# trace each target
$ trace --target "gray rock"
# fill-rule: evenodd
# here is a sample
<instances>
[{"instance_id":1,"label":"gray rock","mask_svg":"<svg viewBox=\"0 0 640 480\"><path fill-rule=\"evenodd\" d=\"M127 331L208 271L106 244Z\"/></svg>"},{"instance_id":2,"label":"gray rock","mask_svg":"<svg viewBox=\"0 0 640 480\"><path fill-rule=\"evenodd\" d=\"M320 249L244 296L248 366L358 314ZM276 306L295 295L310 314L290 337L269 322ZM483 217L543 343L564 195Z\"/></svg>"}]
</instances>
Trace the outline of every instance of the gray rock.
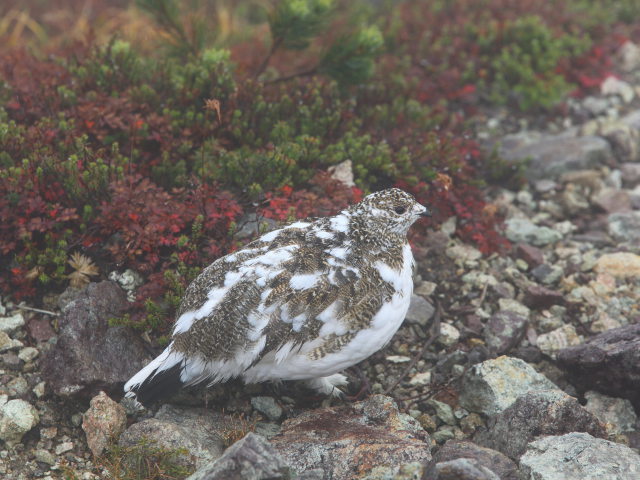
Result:
<instances>
[{"instance_id":1,"label":"gray rock","mask_svg":"<svg viewBox=\"0 0 640 480\"><path fill-rule=\"evenodd\" d=\"M555 284L563 277L564 273L563 269L557 265L550 265L545 263L538 266L531 270L531 273L536 280L541 283L548 285Z\"/></svg>"},{"instance_id":2,"label":"gray rock","mask_svg":"<svg viewBox=\"0 0 640 480\"><path fill-rule=\"evenodd\" d=\"M500 480L500 477L483 465L471 458L460 458L435 464L429 471L425 472L424 480Z\"/></svg>"},{"instance_id":3,"label":"gray rock","mask_svg":"<svg viewBox=\"0 0 640 480\"><path fill-rule=\"evenodd\" d=\"M435 313L435 308L430 302L421 296L413 294L411 298L409 309L405 318L408 323L417 324L422 326L426 326Z\"/></svg>"},{"instance_id":4,"label":"gray rock","mask_svg":"<svg viewBox=\"0 0 640 480\"><path fill-rule=\"evenodd\" d=\"M605 188L592 197L592 203L603 211L610 214L622 212L629 212L631 209L631 195L626 191L613 188Z\"/></svg>"},{"instance_id":5,"label":"gray rock","mask_svg":"<svg viewBox=\"0 0 640 480\"><path fill-rule=\"evenodd\" d=\"M185 448L189 453L191 458L183 458L180 463L187 467L199 468L209 462L218 458L223 453L226 432L237 432L241 427L238 422L230 417L202 408L191 408L163 405L154 418L144 420L131 426L120 436L119 445L127 447L137 445L143 439L147 439L166 449L172 449Z\"/></svg>"},{"instance_id":6,"label":"gray rock","mask_svg":"<svg viewBox=\"0 0 640 480\"><path fill-rule=\"evenodd\" d=\"M592 413L603 422L605 423L608 432L612 434L616 434L633 431L636 427L636 423L638 419L631 403L630 400L610 397L594 391L585 392L585 397L587 401L585 408Z\"/></svg>"},{"instance_id":7,"label":"gray rock","mask_svg":"<svg viewBox=\"0 0 640 480\"><path fill-rule=\"evenodd\" d=\"M20 399L15 399L7 402L0 406L0 440L2 440L9 446L13 446L19 443L24 435L39 423L39 416L36 410L32 405L25 401Z\"/></svg>"},{"instance_id":8,"label":"gray rock","mask_svg":"<svg viewBox=\"0 0 640 480\"><path fill-rule=\"evenodd\" d=\"M473 439L479 444L499 451L516 461L525 451L529 442L541 435L557 435L577 431L586 432L598 437L606 436L605 428L594 415L580 405L576 399L559 390L542 390L544 391L529 392L521 396L509 407L489 421L487 430L479 432Z\"/></svg>"},{"instance_id":9,"label":"gray rock","mask_svg":"<svg viewBox=\"0 0 640 480\"><path fill-rule=\"evenodd\" d=\"M637 245L640 241L640 211L633 211L631 212L621 212L612 214L608 216L608 232L614 239L620 242L627 242Z\"/></svg>"},{"instance_id":10,"label":"gray rock","mask_svg":"<svg viewBox=\"0 0 640 480\"><path fill-rule=\"evenodd\" d=\"M529 444L527 451L520 459L520 466L522 478L526 480L637 480L640 476L640 456L629 447L602 439L593 437L589 434L576 432L560 436L550 436L544 437Z\"/></svg>"},{"instance_id":11,"label":"gray rock","mask_svg":"<svg viewBox=\"0 0 640 480\"><path fill-rule=\"evenodd\" d=\"M605 98L600 97L586 96L582 102L582 106L594 117L601 115L605 113L609 107L609 101Z\"/></svg>"},{"instance_id":12,"label":"gray rock","mask_svg":"<svg viewBox=\"0 0 640 480\"><path fill-rule=\"evenodd\" d=\"M562 239L562 234L554 229L544 226L538 226L529 220L522 218L510 218L505 223L506 228L505 233L507 238L513 242L524 243L529 243L538 246L542 246L557 242Z\"/></svg>"},{"instance_id":13,"label":"gray rock","mask_svg":"<svg viewBox=\"0 0 640 480\"><path fill-rule=\"evenodd\" d=\"M525 333L528 322L526 318L511 311L499 311L490 317L486 323L483 332L483 336L488 347L494 352L498 354L504 354L516 346L522 339Z\"/></svg>"},{"instance_id":14,"label":"gray rock","mask_svg":"<svg viewBox=\"0 0 640 480\"><path fill-rule=\"evenodd\" d=\"M516 463L500 452L481 446L467 440L449 440L438 450L430 464L430 467L436 464L462 458L468 459L472 459L476 465L481 465L495 474L502 480L518 480Z\"/></svg>"},{"instance_id":15,"label":"gray rock","mask_svg":"<svg viewBox=\"0 0 640 480\"><path fill-rule=\"evenodd\" d=\"M557 364L567 372L574 386L580 391L597 390L609 395L630 399L636 408L640 408L640 391L637 387L640 383L640 324L635 324L605 331L593 337L583 344L566 348L557 353Z\"/></svg>"},{"instance_id":16,"label":"gray rock","mask_svg":"<svg viewBox=\"0 0 640 480\"><path fill-rule=\"evenodd\" d=\"M632 188L639 184L640 184L640 162L631 163L623 163L620 167L623 185L628 188Z\"/></svg>"},{"instance_id":17,"label":"gray rock","mask_svg":"<svg viewBox=\"0 0 640 480\"><path fill-rule=\"evenodd\" d=\"M115 402L107 396L103 391L90 400L90 407L83 416L82 427L86 435L88 445L93 454L97 457L102 453L110 442L119 437L126 427L127 421L126 413L124 407Z\"/></svg>"},{"instance_id":18,"label":"gray rock","mask_svg":"<svg viewBox=\"0 0 640 480\"><path fill-rule=\"evenodd\" d=\"M627 40L621 46L616 54L619 60L621 68L626 72L632 72L635 70L640 69L640 46L629 40Z\"/></svg>"},{"instance_id":19,"label":"gray rock","mask_svg":"<svg viewBox=\"0 0 640 480\"><path fill-rule=\"evenodd\" d=\"M25 325L24 319L21 313L17 312L11 316L5 317L0 317L0 332L4 332L10 334L17 330Z\"/></svg>"},{"instance_id":20,"label":"gray rock","mask_svg":"<svg viewBox=\"0 0 640 480\"><path fill-rule=\"evenodd\" d=\"M64 308L59 319L60 331L57 343L42 360L43 376L49 388L55 393L62 396L83 395L92 395L102 389L110 393L120 393L122 384L146 364L150 359L138 336L131 330L123 326L111 327L107 324L109 319L121 315L128 304L123 290L110 280L97 283L92 283Z\"/></svg>"},{"instance_id":21,"label":"gray rock","mask_svg":"<svg viewBox=\"0 0 640 480\"><path fill-rule=\"evenodd\" d=\"M202 466L193 474L186 480L288 480L293 477L291 470L279 454L267 440L252 433L248 433L245 437L228 448L221 457Z\"/></svg>"},{"instance_id":22,"label":"gray rock","mask_svg":"<svg viewBox=\"0 0 640 480\"><path fill-rule=\"evenodd\" d=\"M611 149L608 142L602 138L595 136L574 137L559 135L541 137L536 141L525 142L509 141L509 136L505 137L499 150L501 157L509 161L518 161L524 159L529 159L526 176L529 180L550 179L556 179L568 171L597 167L605 163L612 155Z\"/></svg>"},{"instance_id":23,"label":"gray rock","mask_svg":"<svg viewBox=\"0 0 640 480\"><path fill-rule=\"evenodd\" d=\"M282 407L278 405L274 398L269 396L259 396L251 398L251 403L254 409L263 414L270 420L274 421L278 421L282 417L283 411Z\"/></svg>"},{"instance_id":24,"label":"gray rock","mask_svg":"<svg viewBox=\"0 0 640 480\"><path fill-rule=\"evenodd\" d=\"M475 365L467 371L463 378L460 400L460 404L469 411L481 413L490 416L495 415L503 411L516 401L519 396L533 390L544 390L557 388L553 383L521 359L502 356Z\"/></svg>"},{"instance_id":25,"label":"gray rock","mask_svg":"<svg viewBox=\"0 0 640 480\"><path fill-rule=\"evenodd\" d=\"M431 459L429 436L415 419L398 411L397 407L391 398L380 395L373 395L365 401L343 406L307 411L297 417L285 420L282 426L282 432L271 439L271 442L288 464L300 471L322 469L325 478L339 480L365 476L377 467L392 467L394 474L398 472L401 465L414 462L426 462Z\"/></svg>"}]
</instances>

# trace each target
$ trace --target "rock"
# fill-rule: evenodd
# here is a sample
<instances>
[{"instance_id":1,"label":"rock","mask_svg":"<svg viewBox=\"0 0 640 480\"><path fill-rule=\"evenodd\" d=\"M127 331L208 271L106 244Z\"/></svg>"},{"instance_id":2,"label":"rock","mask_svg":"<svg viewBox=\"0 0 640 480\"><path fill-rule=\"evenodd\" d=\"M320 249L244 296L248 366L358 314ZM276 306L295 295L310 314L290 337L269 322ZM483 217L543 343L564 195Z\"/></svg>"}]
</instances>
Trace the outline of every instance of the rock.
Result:
<instances>
[{"instance_id":1,"label":"rock","mask_svg":"<svg viewBox=\"0 0 640 480\"><path fill-rule=\"evenodd\" d=\"M519 243L516 248L516 256L523 260L527 263L529 267L535 267L543 263L544 263L544 256L542 251L536 247L527 244Z\"/></svg>"},{"instance_id":2,"label":"rock","mask_svg":"<svg viewBox=\"0 0 640 480\"><path fill-rule=\"evenodd\" d=\"M19 348L23 346L23 343L18 340L13 339L6 333L0 331L0 353Z\"/></svg>"},{"instance_id":3,"label":"rock","mask_svg":"<svg viewBox=\"0 0 640 480\"><path fill-rule=\"evenodd\" d=\"M541 351L548 355L554 354L560 350L569 346L578 345L582 342L576 331L574 326L569 323L550 332L539 335L537 338L536 344Z\"/></svg>"},{"instance_id":4,"label":"rock","mask_svg":"<svg viewBox=\"0 0 640 480\"><path fill-rule=\"evenodd\" d=\"M26 363L31 361L35 359L39 354L39 352L36 348L32 347L25 347L19 351L18 356L19 359Z\"/></svg>"},{"instance_id":5,"label":"rock","mask_svg":"<svg viewBox=\"0 0 640 480\"><path fill-rule=\"evenodd\" d=\"M474 459L468 458L459 458L453 460L437 463L429 470L427 470L422 478L426 480L500 480L500 477L486 467L482 465Z\"/></svg>"},{"instance_id":6,"label":"rock","mask_svg":"<svg viewBox=\"0 0 640 480\"><path fill-rule=\"evenodd\" d=\"M131 302L135 301L135 291L137 287L143 284L144 280L140 274L130 269L127 269L122 273L115 271L110 272L108 276L109 279L119 284L121 288L127 292L127 299Z\"/></svg>"},{"instance_id":7,"label":"rock","mask_svg":"<svg viewBox=\"0 0 640 480\"><path fill-rule=\"evenodd\" d=\"M349 187L355 187L354 176L352 168L352 160L344 160L344 161L336 165L330 167L326 170L330 173L332 179L338 180L344 184Z\"/></svg>"},{"instance_id":8,"label":"rock","mask_svg":"<svg viewBox=\"0 0 640 480\"><path fill-rule=\"evenodd\" d=\"M606 112L610 105L608 99L600 97L586 96L582 102L582 106L594 117L602 115Z\"/></svg>"},{"instance_id":9,"label":"rock","mask_svg":"<svg viewBox=\"0 0 640 480\"><path fill-rule=\"evenodd\" d=\"M500 480L518 480L517 473L517 467L515 463L501 452L480 446L468 440L449 440L438 450L430 464L430 465L462 458L473 460L475 465L481 465L495 474ZM425 479L431 479L427 475Z\"/></svg>"},{"instance_id":10,"label":"rock","mask_svg":"<svg viewBox=\"0 0 640 480\"><path fill-rule=\"evenodd\" d=\"M11 316L7 317L0 317L0 332L4 332L10 334L14 332L18 329L24 327L25 323L24 319L21 313L18 312Z\"/></svg>"},{"instance_id":11,"label":"rock","mask_svg":"<svg viewBox=\"0 0 640 480\"><path fill-rule=\"evenodd\" d=\"M60 331L57 343L42 360L44 378L51 390L60 396L88 395L100 390L120 393L122 384L146 364L149 358L137 335L124 326L108 327L108 319L122 314L127 305L125 294L114 282L104 281L99 283L92 283L73 301L64 308L59 319Z\"/></svg>"},{"instance_id":12,"label":"rock","mask_svg":"<svg viewBox=\"0 0 640 480\"><path fill-rule=\"evenodd\" d=\"M542 264L531 270L531 273L536 280L541 283L549 285L556 283L563 277L564 273L563 269L557 265Z\"/></svg>"},{"instance_id":13,"label":"rock","mask_svg":"<svg viewBox=\"0 0 640 480\"><path fill-rule=\"evenodd\" d=\"M640 184L640 162L631 163L627 162L628 163L623 163L620 167L623 185L628 188L632 188L639 184Z\"/></svg>"},{"instance_id":14,"label":"rock","mask_svg":"<svg viewBox=\"0 0 640 480\"><path fill-rule=\"evenodd\" d=\"M505 233L508 239L513 242L530 243L536 246L542 246L557 242L562 239L562 233L545 226L539 227L529 220L522 218L510 218L505 223L506 228Z\"/></svg>"},{"instance_id":15,"label":"rock","mask_svg":"<svg viewBox=\"0 0 640 480\"><path fill-rule=\"evenodd\" d=\"M185 467L194 468L200 468L207 463L220 457L224 450L224 441L231 437L236 436L242 427L239 422L230 417L202 408L193 408L173 406L164 404L154 417L131 425L120 437L118 444L125 447L137 445L143 439L147 439L166 449L172 449L185 448L189 453L191 458L180 458Z\"/></svg>"},{"instance_id":16,"label":"rock","mask_svg":"<svg viewBox=\"0 0 640 480\"><path fill-rule=\"evenodd\" d=\"M640 46L629 40L626 40L618 50L617 55L621 68L626 72L632 72L640 68Z\"/></svg>"},{"instance_id":17,"label":"rock","mask_svg":"<svg viewBox=\"0 0 640 480\"><path fill-rule=\"evenodd\" d=\"M487 360L470 368L464 376L460 396L460 404L469 411L481 413L489 416L498 414L506 409L521 395L531 390L550 389L557 389L553 383L521 359L504 356L495 359Z\"/></svg>"},{"instance_id":18,"label":"rock","mask_svg":"<svg viewBox=\"0 0 640 480\"><path fill-rule=\"evenodd\" d=\"M556 354L558 366L567 371L570 376L572 383L580 391L596 390L610 395L629 399L636 408L640 408L640 391L637 387L640 383L640 323L606 331L591 338L584 344L565 348Z\"/></svg>"},{"instance_id":19,"label":"rock","mask_svg":"<svg viewBox=\"0 0 640 480\"><path fill-rule=\"evenodd\" d=\"M453 426L457 425L457 420L454 415L453 411L450 405L447 404L434 399L427 400L427 404L434 408L437 419L438 418L443 422L448 425Z\"/></svg>"},{"instance_id":20,"label":"rock","mask_svg":"<svg viewBox=\"0 0 640 480\"><path fill-rule=\"evenodd\" d=\"M524 301L525 305L534 309L545 309L550 307L553 305L561 305L565 303L565 299L562 293L537 285L528 285L526 291Z\"/></svg>"},{"instance_id":21,"label":"rock","mask_svg":"<svg viewBox=\"0 0 640 480\"><path fill-rule=\"evenodd\" d=\"M409 381L410 385L419 386L427 385L431 383L431 373L432 372L429 371L425 372L421 372L416 374L411 377Z\"/></svg>"},{"instance_id":22,"label":"rock","mask_svg":"<svg viewBox=\"0 0 640 480\"><path fill-rule=\"evenodd\" d=\"M293 477L292 471L268 440L249 432L245 437L228 448L218 459L208 462L200 467L196 472L187 478L188 480L288 480ZM319 475L318 479L323 478Z\"/></svg>"},{"instance_id":23,"label":"rock","mask_svg":"<svg viewBox=\"0 0 640 480\"><path fill-rule=\"evenodd\" d=\"M433 305L423 297L413 294L411 298L409 309L405 318L408 323L417 324L422 326L426 326L435 313L435 309Z\"/></svg>"},{"instance_id":24,"label":"rock","mask_svg":"<svg viewBox=\"0 0 640 480\"><path fill-rule=\"evenodd\" d=\"M120 405L109 398L102 390L98 395L91 399L90 404L90 408L83 414L82 428L86 435L88 445L95 457L99 456L113 439L117 439L126 428L127 420L125 409Z\"/></svg>"},{"instance_id":25,"label":"rock","mask_svg":"<svg viewBox=\"0 0 640 480\"><path fill-rule=\"evenodd\" d=\"M587 401L585 408L592 413L607 426L607 431L611 434L618 434L635 430L638 419L632 406L630 400L610 397L594 391L585 392L585 397Z\"/></svg>"},{"instance_id":26,"label":"rock","mask_svg":"<svg viewBox=\"0 0 640 480\"><path fill-rule=\"evenodd\" d=\"M557 435L576 431L585 432L598 437L606 437L606 432L604 426L593 414L580 405L576 399L557 389L531 392L526 393L517 398L514 403L489 421L486 431L480 432L474 437L474 441L482 445L499 451L516 461L525 451L529 442L540 435Z\"/></svg>"},{"instance_id":27,"label":"rock","mask_svg":"<svg viewBox=\"0 0 640 480\"><path fill-rule=\"evenodd\" d=\"M271 421L277 421L281 418L283 414L283 410L281 406L277 403L273 397L265 396L259 396L251 398L251 403L254 409L263 414Z\"/></svg>"},{"instance_id":28,"label":"rock","mask_svg":"<svg viewBox=\"0 0 640 480\"><path fill-rule=\"evenodd\" d=\"M503 354L515 347L522 339L525 333L528 322L526 318L511 311L499 311L490 317L486 323L483 332L483 336L487 345L493 353Z\"/></svg>"},{"instance_id":29,"label":"rock","mask_svg":"<svg viewBox=\"0 0 640 480\"><path fill-rule=\"evenodd\" d=\"M627 212L631 210L631 198L628 192L624 190L620 190L612 188L606 188L597 193L592 199L592 203L603 211L607 213Z\"/></svg>"},{"instance_id":30,"label":"rock","mask_svg":"<svg viewBox=\"0 0 640 480\"><path fill-rule=\"evenodd\" d=\"M601 84L600 88L603 95L614 96L619 96L626 104L632 101L635 95L633 87L628 83L613 76L608 76Z\"/></svg>"},{"instance_id":31,"label":"rock","mask_svg":"<svg viewBox=\"0 0 640 480\"><path fill-rule=\"evenodd\" d=\"M440 334L438 338L438 343L446 347L450 347L458 342L460 338L460 332L457 328L452 325L445 322L442 322L440 326Z\"/></svg>"},{"instance_id":32,"label":"rock","mask_svg":"<svg viewBox=\"0 0 640 480\"><path fill-rule=\"evenodd\" d=\"M282 426L282 432L270 440L288 464L294 466L299 471L322 469L325 478L340 480L364 476L378 466L391 466L396 473L401 465L413 462L425 462L431 459L428 433L423 430L418 422L410 416L400 413L392 399L381 395L373 395L367 400L349 405L308 411L294 418L285 420Z\"/></svg>"},{"instance_id":33,"label":"rock","mask_svg":"<svg viewBox=\"0 0 640 480\"><path fill-rule=\"evenodd\" d=\"M12 447L19 443L24 435L39 423L39 416L36 410L32 405L25 401L20 399L15 399L7 402L0 406L0 439L4 441L8 447Z\"/></svg>"},{"instance_id":34,"label":"rock","mask_svg":"<svg viewBox=\"0 0 640 480\"><path fill-rule=\"evenodd\" d=\"M598 259L594 268L597 273L608 274L614 277L621 278L636 277L640 277L640 256L629 252L615 252L617 253L604 254Z\"/></svg>"},{"instance_id":35,"label":"rock","mask_svg":"<svg viewBox=\"0 0 640 480\"><path fill-rule=\"evenodd\" d=\"M628 242L637 245L640 241L640 211L633 211L631 212L623 212L611 214L609 215L607 220L608 224L608 233L616 240L620 242Z\"/></svg>"},{"instance_id":36,"label":"rock","mask_svg":"<svg viewBox=\"0 0 640 480\"><path fill-rule=\"evenodd\" d=\"M27 325L27 329L31 337L37 342L45 342L54 337L56 334L51 325L50 321L46 318L35 317L30 319Z\"/></svg>"},{"instance_id":37,"label":"rock","mask_svg":"<svg viewBox=\"0 0 640 480\"><path fill-rule=\"evenodd\" d=\"M43 449L38 449L34 451L34 457L36 461L50 465L55 465L56 461L55 457L52 453L47 450Z\"/></svg>"},{"instance_id":38,"label":"rock","mask_svg":"<svg viewBox=\"0 0 640 480\"><path fill-rule=\"evenodd\" d=\"M529 444L527 451L520 459L520 468L524 480L596 480L600 479L631 480L638 480L640 473L640 456L629 447L602 439L593 437L586 433L576 432L558 436L550 436L544 437Z\"/></svg>"},{"instance_id":39,"label":"rock","mask_svg":"<svg viewBox=\"0 0 640 480\"><path fill-rule=\"evenodd\" d=\"M71 451L74 447L74 443L70 441L66 441L61 443L56 446L55 451L56 455L60 456L64 453Z\"/></svg>"},{"instance_id":40,"label":"rock","mask_svg":"<svg viewBox=\"0 0 640 480\"><path fill-rule=\"evenodd\" d=\"M542 179L557 179L566 172L595 167L605 164L612 155L611 149L607 141L597 136L568 137L559 134L558 136L544 136L529 142L509 142L508 136L504 138L499 152L501 157L509 161L516 161L528 158L530 159L525 177L531 181Z\"/></svg>"}]
</instances>

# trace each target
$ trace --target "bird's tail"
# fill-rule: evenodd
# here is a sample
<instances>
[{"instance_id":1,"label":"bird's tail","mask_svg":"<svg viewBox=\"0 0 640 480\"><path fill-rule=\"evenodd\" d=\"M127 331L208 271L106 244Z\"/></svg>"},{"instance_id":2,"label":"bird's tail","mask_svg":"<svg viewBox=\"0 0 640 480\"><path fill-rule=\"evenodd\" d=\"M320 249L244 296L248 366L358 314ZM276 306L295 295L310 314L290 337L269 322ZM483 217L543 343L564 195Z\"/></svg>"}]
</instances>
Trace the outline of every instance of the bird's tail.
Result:
<instances>
[{"instance_id":1,"label":"bird's tail","mask_svg":"<svg viewBox=\"0 0 640 480\"><path fill-rule=\"evenodd\" d=\"M145 405L155 402L179 390L186 383L182 380L184 365L184 356L180 353L171 351L171 345L157 357L137 373L124 385L125 396L132 398Z\"/></svg>"}]
</instances>

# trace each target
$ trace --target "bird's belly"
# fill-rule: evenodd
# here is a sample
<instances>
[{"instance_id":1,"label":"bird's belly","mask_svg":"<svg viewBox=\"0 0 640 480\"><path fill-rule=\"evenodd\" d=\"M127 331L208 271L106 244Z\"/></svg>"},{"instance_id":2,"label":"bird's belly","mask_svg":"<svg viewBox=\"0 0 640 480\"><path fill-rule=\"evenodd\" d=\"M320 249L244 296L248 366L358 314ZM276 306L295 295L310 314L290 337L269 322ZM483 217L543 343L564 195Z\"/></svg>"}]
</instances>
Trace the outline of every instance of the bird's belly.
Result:
<instances>
[{"instance_id":1,"label":"bird's belly","mask_svg":"<svg viewBox=\"0 0 640 480\"><path fill-rule=\"evenodd\" d=\"M390 340L402 323L409 307L413 286L410 266L407 272L402 272L401 289L393 295L391 301L383 305L373 318L368 328L360 330L352 340L338 351L326 354L320 358L310 358L307 354L322 343L325 339L319 338L305 345L299 352L295 352L289 355L281 361L277 362L274 354L268 354L258 364L244 372L243 377L248 382L256 382L279 379L286 380L297 380L317 378L334 374L360 362L385 346Z\"/></svg>"}]
</instances>

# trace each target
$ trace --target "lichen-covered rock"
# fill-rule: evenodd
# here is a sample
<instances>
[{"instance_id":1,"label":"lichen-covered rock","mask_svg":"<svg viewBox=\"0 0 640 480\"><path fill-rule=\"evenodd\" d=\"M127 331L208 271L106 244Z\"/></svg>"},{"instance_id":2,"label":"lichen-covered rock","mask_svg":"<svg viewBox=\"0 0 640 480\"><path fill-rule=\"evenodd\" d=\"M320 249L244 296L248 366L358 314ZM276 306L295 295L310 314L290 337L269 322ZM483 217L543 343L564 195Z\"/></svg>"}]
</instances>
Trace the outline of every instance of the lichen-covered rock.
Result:
<instances>
[{"instance_id":1,"label":"lichen-covered rock","mask_svg":"<svg viewBox=\"0 0 640 480\"><path fill-rule=\"evenodd\" d=\"M594 391L585 392L585 397L587 401L585 408L592 413L604 423L607 429L610 434L618 434L631 431L635 429L638 418L629 400L625 399L610 397Z\"/></svg>"},{"instance_id":2,"label":"lichen-covered rock","mask_svg":"<svg viewBox=\"0 0 640 480\"><path fill-rule=\"evenodd\" d=\"M618 444L583 433L575 432L560 436L547 436L530 443L525 454L521 457L520 462L521 475L524 480L601 480L609 479L622 480L637 480L640 476L640 455L625 445Z\"/></svg>"},{"instance_id":3,"label":"lichen-covered rock","mask_svg":"<svg viewBox=\"0 0 640 480\"><path fill-rule=\"evenodd\" d=\"M249 432L245 437L228 448L220 458L209 462L204 465L186 480L287 480L293 477L291 470L282 458L266 439ZM323 477L317 475L318 480Z\"/></svg>"},{"instance_id":4,"label":"lichen-covered rock","mask_svg":"<svg viewBox=\"0 0 640 480\"><path fill-rule=\"evenodd\" d=\"M490 416L495 415L503 411L512 404L521 395L532 390L545 390L557 388L553 383L521 359L504 356L495 359L491 359L475 365L467 371L463 378L460 400L460 404L466 409Z\"/></svg>"},{"instance_id":5,"label":"lichen-covered rock","mask_svg":"<svg viewBox=\"0 0 640 480\"><path fill-rule=\"evenodd\" d=\"M124 326L109 327L108 319L121 315L128 304L123 290L111 281L92 283L72 301L65 306L59 319L60 331L57 343L42 360L43 375L47 384L54 393L61 396L90 395L101 390L120 393L122 384L146 364L149 357L136 334Z\"/></svg>"},{"instance_id":6,"label":"lichen-covered rock","mask_svg":"<svg viewBox=\"0 0 640 480\"><path fill-rule=\"evenodd\" d=\"M429 437L416 420L398 411L397 407L391 398L380 395L375 395L366 400L350 405L308 411L283 423L281 433L272 438L271 442L288 464L292 466L298 471L306 471L321 468L325 477L337 480L361 477L371 472L374 468L382 466L386 467L391 466L396 473L402 465L414 462L426 462L431 459Z\"/></svg>"},{"instance_id":7,"label":"lichen-covered rock","mask_svg":"<svg viewBox=\"0 0 640 480\"><path fill-rule=\"evenodd\" d=\"M509 407L489 421L487 431L480 432L473 438L477 443L499 451L516 461L525 451L529 442L541 435L556 435L572 432L585 432L598 437L606 437L606 432L604 426L593 414L580 405L576 399L559 390L542 390L544 391L529 392L521 396Z\"/></svg>"},{"instance_id":8,"label":"lichen-covered rock","mask_svg":"<svg viewBox=\"0 0 640 480\"><path fill-rule=\"evenodd\" d=\"M462 458L473 460L475 465L481 465L491 471L501 480L518 480L517 470L517 465L510 459L501 452L488 448L480 446L468 440L449 440L438 450L430 464L428 469L432 469L437 464Z\"/></svg>"},{"instance_id":9,"label":"lichen-covered rock","mask_svg":"<svg viewBox=\"0 0 640 480\"><path fill-rule=\"evenodd\" d=\"M528 320L523 316L511 311L499 311L490 317L486 323L483 332L484 339L488 347L494 352L498 354L506 353L517 345L523 337L525 333Z\"/></svg>"},{"instance_id":10,"label":"lichen-covered rock","mask_svg":"<svg viewBox=\"0 0 640 480\"><path fill-rule=\"evenodd\" d=\"M126 427L127 419L124 407L115 402L107 396L104 392L101 392L90 401L90 407L83 416L82 427L86 435L88 445L90 449L95 456L99 456L113 439L117 439Z\"/></svg>"},{"instance_id":11,"label":"lichen-covered rock","mask_svg":"<svg viewBox=\"0 0 640 480\"><path fill-rule=\"evenodd\" d=\"M39 423L39 416L34 406L25 401L20 399L16 399L6 402L6 395L5 398L5 403L0 406L0 440L2 440L9 446L13 446L19 443L24 435Z\"/></svg>"}]
</instances>

